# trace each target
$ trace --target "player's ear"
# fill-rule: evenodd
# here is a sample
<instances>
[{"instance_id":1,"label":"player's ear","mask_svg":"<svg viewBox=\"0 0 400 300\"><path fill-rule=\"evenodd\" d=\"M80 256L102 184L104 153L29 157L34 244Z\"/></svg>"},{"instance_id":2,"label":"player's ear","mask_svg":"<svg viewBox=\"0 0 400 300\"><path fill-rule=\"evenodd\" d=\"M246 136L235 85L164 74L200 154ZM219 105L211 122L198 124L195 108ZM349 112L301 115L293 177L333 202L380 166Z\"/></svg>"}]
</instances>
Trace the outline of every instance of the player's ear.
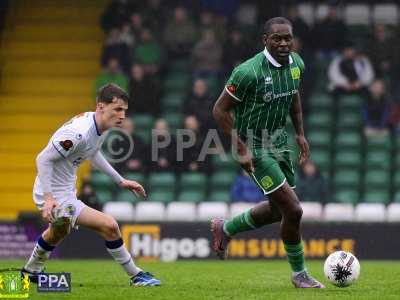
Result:
<instances>
[{"instance_id":1,"label":"player's ear","mask_svg":"<svg viewBox=\"0 0 400 300\"><path fill-rule=\"evenodd\" d=\"M102 111L104 110L104 106L105 106L103 102L98 102L96 105L96 109Z\"/></svg>"},{"instance_id":2,"label":"player's ear","mask_svg":"<svg viewBox=\"0 0 400 300\"><path fill-rule=\"evenodd\" d=\"M267 44L267 40L268 38L267 34L263 34L263 43L266 47Z\"/></svg>"}]
</instances>

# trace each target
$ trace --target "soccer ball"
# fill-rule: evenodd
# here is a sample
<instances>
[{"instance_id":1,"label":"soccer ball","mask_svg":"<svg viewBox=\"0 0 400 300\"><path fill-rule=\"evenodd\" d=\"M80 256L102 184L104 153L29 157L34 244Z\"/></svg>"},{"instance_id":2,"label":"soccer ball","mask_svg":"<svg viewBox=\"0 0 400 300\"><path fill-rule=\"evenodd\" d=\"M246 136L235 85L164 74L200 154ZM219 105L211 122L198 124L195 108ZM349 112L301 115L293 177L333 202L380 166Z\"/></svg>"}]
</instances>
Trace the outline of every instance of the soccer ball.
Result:
<instances>
[{"instance_id":1,"label":"soccer ball","mask_svg":"<svg viewBox=\"0 0 400 300\"><path fill-rule=\"evenodd\" d=\"M360 274L360 266L359 262L355 256L351 253L343 251L336 251L328 256L324 264L324 273L327 279L333 284L339 287L346 287L354 283L358 278Z\"/></svg>"}]
</instances>

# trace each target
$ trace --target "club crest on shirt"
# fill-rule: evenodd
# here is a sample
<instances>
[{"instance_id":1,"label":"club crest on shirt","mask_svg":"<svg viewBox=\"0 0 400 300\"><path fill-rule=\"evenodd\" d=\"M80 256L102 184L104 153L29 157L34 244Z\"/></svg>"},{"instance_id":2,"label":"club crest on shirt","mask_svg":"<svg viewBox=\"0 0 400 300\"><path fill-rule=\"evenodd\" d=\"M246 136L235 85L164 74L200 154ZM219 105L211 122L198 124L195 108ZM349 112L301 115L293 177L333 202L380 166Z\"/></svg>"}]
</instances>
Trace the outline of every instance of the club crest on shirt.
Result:
<instances>
[{"instance_id":1,"label":"club crest on shirt","mask_svg":"<svg viewBox=\"0 0 400 300\"><path fill-rule=\"evenodd\" d=\"M272 77L268 76L265 78L265 84L272 84L273 82L272 81Z\"/></svg>"},{"instance_id":2,"label":"club crest on shirt","mask_svg":"<svg viewBox=\"0 0 400 300\"><path fill-rule=\"evenodd\" d=\"M65 141L61 141L59 142L63 149L67 151L73 146L73 142L70 140L63 140Z\"/></svg>"},{"instance_id":3,"label":"club crest on shirt","mask_svg":"<svg viewBox=\"0 0 400 300\"><path fill-rule=\"evenodd\" d=\"M296 68L291 68L291 71L292 79L297 80L295 79L300 79L300 75L301 73L299 67L294 67Z\"/></svg>"},{"instance_id":4,"label":"club crest on shirt","mask_svg":"<svg viewBox=\"0 0 400 300\"><path fill-rule=\"evenodd\" d=\"M231 84L227 86L227 89L230 93L235 94L236 90L236 86L232 84Z\"/></svg>"}]
</instances>

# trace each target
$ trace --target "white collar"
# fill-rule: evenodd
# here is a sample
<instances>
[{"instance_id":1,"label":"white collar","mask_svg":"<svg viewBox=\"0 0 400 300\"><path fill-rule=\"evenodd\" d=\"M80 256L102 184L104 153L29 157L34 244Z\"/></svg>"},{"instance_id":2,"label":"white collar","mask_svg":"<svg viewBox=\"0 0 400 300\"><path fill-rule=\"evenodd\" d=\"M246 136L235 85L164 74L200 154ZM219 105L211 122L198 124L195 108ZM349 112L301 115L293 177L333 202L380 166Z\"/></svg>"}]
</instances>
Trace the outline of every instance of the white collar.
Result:
<instances>
[{"instance_id":1,"label":"white collar","mask_svg":"<svg viewBox=\"0 0 400 300\"><path fill-rule=\"evenodd\" d=\"M267 49L266 47L263 52L266 57L270 63L276 67L281 67L282 65L275 60L272 56ZM289 56L289 64L292 64L293 62L292 56L290 54Z\"/></svg>"}]
</instances>

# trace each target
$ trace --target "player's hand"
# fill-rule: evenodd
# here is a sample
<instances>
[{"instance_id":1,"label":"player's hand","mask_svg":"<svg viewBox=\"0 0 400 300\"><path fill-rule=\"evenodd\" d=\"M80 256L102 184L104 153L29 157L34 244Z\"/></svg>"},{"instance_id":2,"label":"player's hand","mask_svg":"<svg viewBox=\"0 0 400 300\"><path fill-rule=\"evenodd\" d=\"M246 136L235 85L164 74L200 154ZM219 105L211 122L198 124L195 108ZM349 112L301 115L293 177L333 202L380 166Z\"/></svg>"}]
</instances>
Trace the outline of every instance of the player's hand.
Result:
<instances>
[{"instance_id":1,"label":"player's hand","mask_svg":"<svg viewBox=\"0 0 400 300\"><path fill-rule=\"evenodd\" d=\"M44 197L45 201L45 203L42 210L42 215L43 219L50 223L51 223L55 221L55 216L53 215L53 211L58 205L58 204L54 197L50 194L46 194Z\"/></svg>"},{"instance_id":2,"label":"player's hand","mask_svg":"<svg viewBox=\"0 0 400 300\"><path fill-rule=\"evenodd\" d=\"M124 179L119 185L123 188L127 189L134 193L135 195L143 197L147 197L146 192L142 185L135 181L129 180Z\"/></svg>"},{"instance_id":3,"label":"player's hand","mask_svg":"<svg viewBox=\"0 0 400 300\"><path fill-rule=\"evenodd\" d=\"M304 135L297 135L296 137L296 141L300 149L299 160L299 164L301 165L310 158L310 150L309 145Z\"/></svg>"},{"instance_id":4,"label":"player's hand","mask_svg":"<svg viewBox=\"0 0 400 300\"><path fill-rule=\"evenodd\" d=\"M238 149L238 159L241 166L248 174L250 174L254 172L253 157L253 156L250 150L246 147L243 147Z\"/></svg>"}]
</instances>

